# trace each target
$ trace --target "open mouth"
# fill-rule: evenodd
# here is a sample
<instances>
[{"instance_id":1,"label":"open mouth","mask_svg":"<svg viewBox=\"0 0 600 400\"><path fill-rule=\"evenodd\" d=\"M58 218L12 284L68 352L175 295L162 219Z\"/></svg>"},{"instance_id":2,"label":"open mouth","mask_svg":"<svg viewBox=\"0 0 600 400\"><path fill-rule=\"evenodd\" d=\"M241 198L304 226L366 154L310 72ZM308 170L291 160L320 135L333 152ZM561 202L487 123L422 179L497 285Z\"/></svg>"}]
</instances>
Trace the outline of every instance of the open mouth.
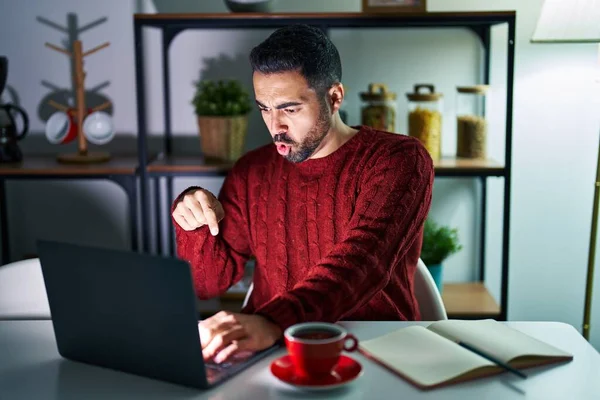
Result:
<instances>
[{"instance_id":1,"label":"open mouth","mask_svg":"<svg viewBox=\"0 0 600 400\"><path fill-rule=\"evenodd\" d=\"M278 153L283 156L287 156L291 150L291 146L286 144L280 143L276 144L276 145Z\"/></svg>"}]
</instances>

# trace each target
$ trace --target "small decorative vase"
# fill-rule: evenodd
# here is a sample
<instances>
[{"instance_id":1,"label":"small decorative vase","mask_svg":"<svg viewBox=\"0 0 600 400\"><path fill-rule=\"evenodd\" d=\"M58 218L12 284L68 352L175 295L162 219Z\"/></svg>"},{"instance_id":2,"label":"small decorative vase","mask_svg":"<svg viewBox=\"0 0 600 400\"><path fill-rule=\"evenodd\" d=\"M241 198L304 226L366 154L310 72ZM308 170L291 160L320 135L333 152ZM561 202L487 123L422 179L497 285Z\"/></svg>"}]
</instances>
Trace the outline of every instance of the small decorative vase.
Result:
<instances>
[{"instance_id":1,"label":"small decorative vase","mask_svg":"<svg viewBox=\"0 0 600 400\"><path fill-rule=\"evenodd\" d=\"M435 282L439 292L442 293L442 264L435 264L431 265L427 265L427 267L431 274Z\"/></svg>"},{"instance_id":2,"label":"small decorative vase","mask_svg":"<svg viewBox=\"0 0 600 400\"><path fill-rule=\"evenodd\" d=\"M199 130L202 152L208 161L218 161L235 162L244 152L248 121L248 115L224 117L201 116L197 117Z\"/></svg>"}]
</instances>

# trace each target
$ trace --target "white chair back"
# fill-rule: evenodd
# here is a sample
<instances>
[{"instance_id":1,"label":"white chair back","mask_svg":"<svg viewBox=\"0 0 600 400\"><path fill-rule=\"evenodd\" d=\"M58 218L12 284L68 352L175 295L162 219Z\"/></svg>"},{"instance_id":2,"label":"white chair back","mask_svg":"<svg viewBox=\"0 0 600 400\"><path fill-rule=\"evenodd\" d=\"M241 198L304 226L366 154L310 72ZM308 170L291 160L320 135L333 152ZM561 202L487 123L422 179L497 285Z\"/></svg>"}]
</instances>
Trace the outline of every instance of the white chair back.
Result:
<instances>
[{"instance_id":1,"label":"white chair back","mask_svg":"<svg viewBox=\"0 0 600 400\"><path fill-rule=\"evenodd\" d=\"M40 263L39 258L34 258L15 262L0 266L0 320L15 319L51 319L50 310L47 298L45 286Z\"/></svg>"},{"instance_id":2,"label":"white chair back","mask_svg":"<svg viewBox=\"0 0 600 400\"><path fill-rule=\"evenodd\" d=\"M250 297L253 290L253 283L251 283L245 297L243 302L242 307L243 309L247 304L248 302Z\"/></svg>"},{"instance_id":3,"label":"white chair back","mask_svg":"<svg viewBox=\"0 0 600 400\"><path fill-rule=\"evenodd\" d=\"M419 259L414 279L414 285L415 295L418 303L422 321L431 321L444 320L448 319L441 295L432 276L423 261Z\"/></svg>"},{"instance_id":4,"label":"white chair back","mask_svg":"<svg viewBox=\"0 0 600 400\"><path fill-rule=\"evenodd\" d=\"M425 321L431 321L444 320L448 319L442 298L430 273L423 261L419 259L414 279L414 288L422 320ZM242 308L246 306L253 290L253 282L251 284L243 302Z\"/></svg>"}]
</instances>

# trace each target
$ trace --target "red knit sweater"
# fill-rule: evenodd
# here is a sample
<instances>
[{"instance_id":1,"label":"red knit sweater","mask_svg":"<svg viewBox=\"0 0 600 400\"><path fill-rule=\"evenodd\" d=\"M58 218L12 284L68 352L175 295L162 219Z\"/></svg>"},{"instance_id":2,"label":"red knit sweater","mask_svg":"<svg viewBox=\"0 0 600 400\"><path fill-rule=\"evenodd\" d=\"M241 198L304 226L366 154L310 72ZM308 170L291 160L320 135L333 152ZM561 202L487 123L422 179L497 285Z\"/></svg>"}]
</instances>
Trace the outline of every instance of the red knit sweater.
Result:
<instances>
[{"instance_id":1,"label":"red knit sweater","mask_svg":"<svg viewBox=\"0 0 600 400\"><path fill-rule=\"evenodd\" d=\"M206 299L220 295L243 277L244 265L251 255L255 255L254 289L248 305L243 312L263 315L284 329L295 323L307 321L374 320L419 320L420 316L413 288L413 278L420 253L424 221L430 208L434 175L432 160L423 146L416 139L406 136L381 132L362 126L359 132L329 156L296 164L289 162L279 155L272 144L247 153L236 164L225 180L219 196L225 212L218 235L213 237L206 226L187 233L175 223L178 256L191 264L195 288L199 298Z\"/></svg>"}]
</instances>

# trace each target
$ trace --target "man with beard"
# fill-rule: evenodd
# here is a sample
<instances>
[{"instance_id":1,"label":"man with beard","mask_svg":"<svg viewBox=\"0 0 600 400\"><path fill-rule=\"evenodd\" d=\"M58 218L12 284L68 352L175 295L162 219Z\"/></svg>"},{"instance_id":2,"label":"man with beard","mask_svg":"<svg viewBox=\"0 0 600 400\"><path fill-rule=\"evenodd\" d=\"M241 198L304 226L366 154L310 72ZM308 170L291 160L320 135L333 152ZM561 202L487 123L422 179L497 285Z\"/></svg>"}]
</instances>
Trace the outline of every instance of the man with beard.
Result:
<instances>
[{"instance_id":1,"label":"man with beard","mask_svg":"<svg viewBox=\"0 0 600 400\"><path fill-rule=\"evenodd\" d=\"M275 143L249 152L237 162L225 180L218 199L206 189L195 187L187 189L174 201L172 216L175 224L178 256L190 263L198 298L207 299L220 295L243 277L245 262L255 256L254 288L248 304L241 313L222 312L198 324L204 357L220 363L240 351L256 351L269 347L282 337L282 331L293 324L306 321L373 320L419 320L420 316L413 289L413 278L420 253L424 222L430 207L434 174L432 160L424 147L415 138L376 130L365 126L353 128L343 123L338 113L345 94L341 79L341 62L336 48L319 29L303 25L292 25L278 30L252 50L250 57L256 103Z\"/></svg>"}]
</instances>

